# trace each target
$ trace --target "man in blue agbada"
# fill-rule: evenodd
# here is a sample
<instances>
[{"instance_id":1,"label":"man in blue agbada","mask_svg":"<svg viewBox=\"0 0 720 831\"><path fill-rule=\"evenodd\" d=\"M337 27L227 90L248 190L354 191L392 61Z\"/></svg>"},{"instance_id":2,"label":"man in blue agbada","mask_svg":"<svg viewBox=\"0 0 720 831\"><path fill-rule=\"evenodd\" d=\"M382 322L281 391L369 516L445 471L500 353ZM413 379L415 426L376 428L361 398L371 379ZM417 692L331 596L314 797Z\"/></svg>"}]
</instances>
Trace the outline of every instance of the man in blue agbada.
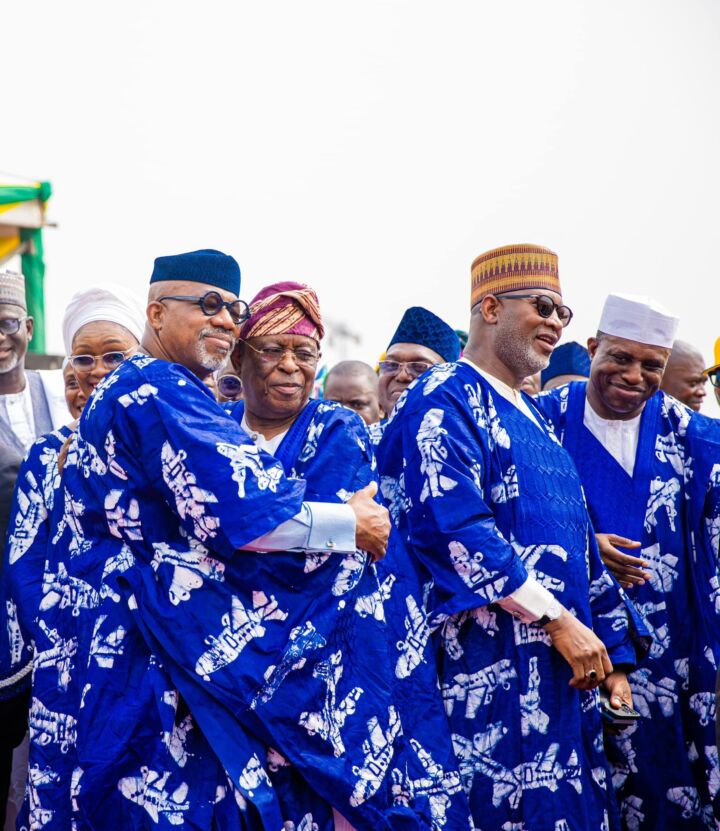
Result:
<instances>
[{"instance_id":1,"label":"man in blue agbada","mask_svg":"<svg viewBox=\"0 0 720 831\"><path fill-rule=\"evenodd\" d=\"M619 737L609 749L625 827L630 830L675 831L720 828L720 770L714 732L716 710L714 682L720 656L720 582L718 572L718 548L720 541L720 423L694 412L659 389L678 321L649 298L611 294L606 300L597 336L588 340L592 361L589 381L572 383L539 398L537 403L552 423L579 470L604 562L625 587L653 633L653 644L647 663L630 676L635 706L645 719Z\"/></svg>"},{"instance_id":2,"label":"man in blue agbada","mask_svg":"<svg viewBox=\"0 0 720 831\"><path fill-rule=\"evenodd\" d=\"M310 400L324 330L316 293L302 283L286 281L264 287L250 303L250 317L243 325L232 360L242 381L244 400L227 407L256 445L280 460L285 474L306 482L305 498L342 503L355 491L377 480L375 461L362 418L334 402ZM411 673L403 670L409 665L406 623L409 606L419 611L423 601L418 584L411 585L411 573L378 575L375 566L364 567L364 558L348 557L330 590L339 610L355 600L349 621L357 641L352 649L361 650L374 639L389 643L383 671L392 677L398 714L417 756L404 765L392 764L393 794L396 804L411 804L417 797L426 796L434 828L468 830L469 813L446 724L433 661L427 662ZM274 750L269 774L287 814L304 816L311 810L317 824L329 811L301 781L297 769ZM394 539L392 535L385 563L395 559ZM327 554L310 559L308 566L318 567ZM346 827L336 811L336 829ZM426 629L422 616L413 626Z\"/></svg>"},{"instance_id":3,"label":"man in blue agbada","mask_svg":"<svg viewBox=\"0 0 720 831\"><path fill-rule=\"evenodd\" d=\"M234 346L245 305L238 301L239 269L232 258L210 250L155 261L142 355L125 361L95 389L71 443L51 521L55 532L49 547L44 604L50 615L62 613L75 641L66 680L74 705L63 712L39 712L33 728L57 754L73 753L76 763L67 795L77 829L186 827L228 829L327 829L311 815L284 816L268 775L264 753L272 746L297 767L306 785L359 829L431 827L429 798L396 799L392 767L418 764L420 755L404 737L386 667L386 640L358 638L355 585L344 573L365 567L360 549L383 555L389 522L372 500L374 485L350 497L346 504L304 502L305 483L286 478L280 465L261 451L215 402L201 381L224 362ZM50 764L38 774L36 796L49 823L58 793ZM348 596L342 608L331 588L337 583Z\"/></svg>"},{"instance_id":4,"label":"man in blue agbada","mask_svg":"<svg viewBox=\"0 0 720 831\"><path fill-rule=\"evenodd\" d=\"M17 610L17 629L13 637L26 645L22 651L11 650L11 661L0 660L0 684L11 678L30 687L31 674L22 672L27 667L32 669L32 704L29 715L30 733L28 776L25 802L17 827L47 827L51 819L54 828L70 827L70 804L64 805L66 811L58 810L62 800L53 800L53 812L38 799L39 790L50 788L57 793L68 790L75 766L73 750L68 742L61 742L64 752L48 744L44 721L47 712L64 712L72 699L70 671L77 656L71 612L66 609L73 604L70 595L58 593L57 570L47 560L48 542L53 533L49 518L60 487L60 459L77 422L39 438L31 447L19 471L11 515L2 584L6 603ZM138 349L145 322L144 307L125 287L107 284L75 293L67 308L63 320L63 333L69 367L77 381L83 403L104 376ZM78 398L67 396L69 410L76 420L83 408L73 408Z\"/></svg>"},{"instance_id":5,"label":"man in blue agbada","mask_svg":"<svg viewBox=\"0 0 720 831\"><path fill-rule=\"evenodd\" d=\"M555 254L544 247L523 245L494 250L478 258L473 265L472 312L469 341L461 361L432 368L400 400L377 451L381 486L405 542L432 582L427 599L431 627L436 630L440 681L453 740L476 829L602 831L612 823L614 800L603 744L596 687L604 686L615 709L632 702L625 671L636 664L635 622L621 591L600 561L577 472L529 397L517 391L523 379L543 369L572 313L562 302Z\"/></svg>"}]
</instances>

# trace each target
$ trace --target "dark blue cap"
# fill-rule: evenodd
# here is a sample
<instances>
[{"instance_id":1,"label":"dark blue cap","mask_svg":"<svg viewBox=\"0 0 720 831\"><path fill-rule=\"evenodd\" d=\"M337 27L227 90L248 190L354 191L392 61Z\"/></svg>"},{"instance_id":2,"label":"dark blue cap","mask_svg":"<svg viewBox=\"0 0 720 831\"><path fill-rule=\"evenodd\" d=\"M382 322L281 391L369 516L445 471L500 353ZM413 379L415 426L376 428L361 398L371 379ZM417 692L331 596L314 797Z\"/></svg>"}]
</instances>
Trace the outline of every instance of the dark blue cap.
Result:
<instances>
[{"instance_id":1,"label":"dark blue cap","mask_svg":"<svg viewBox=\"0 0 720 831\"><path fill-rule=\"evenodd\" d=\"M568 342L556 348L553 352L547 367L541 374L541 389L549 381L558 376L567 374L581 376L587 378L590 372L590 361L588 350L578 342Z\"/></svg>"},{"instance_id":2,"label":"dark blue cap","mask_svg":"<svg viewBox=\"0 0 720 831\"><path fill-rule=\"evenodd\" d=\"M459 358L461 349L460 341L455 331L439 317L422 307L412 307L406 310L396 331L388 345L388 350L394 343L408 343L419 344L432 350L442 357L445 362L454 362Z\"/></svg>"},{"instance_id":3,"label":"dark blue cap","mask_svg":"<svg viewBox=\"0 0 720 831\"><path fill-rule=\"evenodd\" d=\"M203 249L197 251L156 258L150 284L165 281L188 281L206 284L215 288L224 290L238 296L240 291L240 281L241 277L239 265L233 257L212 249Z\"/></svg>"}]
</instances>

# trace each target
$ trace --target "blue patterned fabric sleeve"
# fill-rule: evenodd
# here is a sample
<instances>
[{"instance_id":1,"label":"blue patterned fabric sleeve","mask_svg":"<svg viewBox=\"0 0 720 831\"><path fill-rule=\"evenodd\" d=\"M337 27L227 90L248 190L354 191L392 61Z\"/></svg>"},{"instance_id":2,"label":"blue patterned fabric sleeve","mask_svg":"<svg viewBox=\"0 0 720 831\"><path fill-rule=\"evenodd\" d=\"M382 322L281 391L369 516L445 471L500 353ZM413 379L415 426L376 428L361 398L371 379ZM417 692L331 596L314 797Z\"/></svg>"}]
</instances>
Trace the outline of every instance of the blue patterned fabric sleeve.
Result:
<instances>
[{"instance_id":1,"label":"blue patterned fabric sleeve","mask_svg":"<svg viewBox=\"0 0 720 831\"><path fill-rule=\"evenodd\" d=\"M417 396L402 408L402 417L389 422L380 450L388 455L381 469L395 472L403 478L402 499L407 525L401 528L406 539L411 539L414 551L434 578L434 618L443 616L495 602L511 593L527 580L528 574L521 560L499 531L482 487L483 471L488 453L487 434L466 418L467 410L460 410L442 389L435 391L431 400Z\"/></svg>"},{"instance_id":2,"label":"blue patterned fabric sleeve","mask_svg":"<svg viewBox=\"0 0 720 831\"><path fill-rule=\"evenodd\" d=\"M186 533L202 542L212 539L213 550L226 556L294 516L301 508L305 485L301 482L286 479L279 463L256 447L236 423L212 398L206 387L184 368L161 361L154 361L136 369L139 387L133 394L118 397L108 423L89 414L83 416L80 429L86 444L96 447L105 443L108 431L123 435L136 447L137 472L125 471L132 482L150 478L154 489L163 494L168 505L174 506ZM132 516L132 506L123 504L124 492L117 491L118 510ZM217 497L233 492L242 500L242 509L233 506L237 503ZM213 445L216 454L208 453L208 447Z\"/></svg>"}]
</instances>

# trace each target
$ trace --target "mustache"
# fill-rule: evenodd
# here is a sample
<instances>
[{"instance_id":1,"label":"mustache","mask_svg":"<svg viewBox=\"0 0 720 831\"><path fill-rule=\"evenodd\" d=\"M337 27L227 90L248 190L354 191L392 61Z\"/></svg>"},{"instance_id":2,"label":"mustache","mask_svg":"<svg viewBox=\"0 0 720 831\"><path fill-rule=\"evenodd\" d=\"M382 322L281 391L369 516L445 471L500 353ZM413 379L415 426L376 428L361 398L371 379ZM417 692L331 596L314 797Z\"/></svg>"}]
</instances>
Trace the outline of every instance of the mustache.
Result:
<instances>
[{"instance_id":1,"label":"mustache","mask_svg":"<svg viewBox=\"0 0 720 831\"><path fill-rule=\"evenodd\" d=\"M210 336L222 338L222 339L227 341L230 349L234 348L238 338L226 329L219 327L209 327L204 329L200 333L200 337L205 337Z\"/></svg>"}]
</instances>

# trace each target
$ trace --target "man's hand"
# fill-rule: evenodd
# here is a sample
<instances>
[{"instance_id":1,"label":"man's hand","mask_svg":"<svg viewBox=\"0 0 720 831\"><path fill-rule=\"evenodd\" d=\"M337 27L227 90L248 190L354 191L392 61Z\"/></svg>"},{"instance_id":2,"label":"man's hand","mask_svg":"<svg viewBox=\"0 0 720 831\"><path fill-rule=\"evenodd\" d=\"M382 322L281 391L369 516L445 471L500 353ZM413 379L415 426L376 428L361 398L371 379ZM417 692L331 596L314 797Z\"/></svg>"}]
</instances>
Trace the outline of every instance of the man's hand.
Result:
<instances>
[{"instance_id":1,"label":"man's hand","mask_svg":"<svg viewBox=\"0 0 720 831\"><path fill-rule=\"evenodd\" d=\"M631 549L638 549L642 543L612 534L596 534L597 541L601 557L606 566L623 588L629 588L635 585L643 585L645 581L650 579L650 575L642 569L650 564L640 558L633 557L618 550L615 546L620 546Z\"/></svg>"},{"instance_id":2,"label":"man's hand","mask_svg":"<svg viewBox=\"0 0 720 831\"><path fill-rule=\"evenodd\" d=\"M377 485L374 481L364 488L358 491L346 502L354 510L356 521L356 544L358 548L367 551L375 562L385 556L391 527L388 510L374 502L374 497L377 492Z\"/></svg>"},{"instance_id":3,"label":"man's hand","mask_svg":"<svg viewBox=\"0 0 720 831\"><path fill-rule=\"evenodd\" d=\"M613 670L612 664L602 641L586 626L565 609L559 618L546 624L544 628L550 637L554 646L568 663L573 671L573 677L568 684L578 689L589 690L598 686Z\"/></svg>"},{"instance_id":4,"label":"man's hand","mask_svg":"<svg viewBox=\"0 0 720 831\"><path fill-rule=\"evenodd\" d=\"M608 692L611 706L615 709L620 708L623 703L632 709L632 697L631 688L626 674L621 671L615 671L606 676L603 686Z\"/></svg>"}]
</instances>

